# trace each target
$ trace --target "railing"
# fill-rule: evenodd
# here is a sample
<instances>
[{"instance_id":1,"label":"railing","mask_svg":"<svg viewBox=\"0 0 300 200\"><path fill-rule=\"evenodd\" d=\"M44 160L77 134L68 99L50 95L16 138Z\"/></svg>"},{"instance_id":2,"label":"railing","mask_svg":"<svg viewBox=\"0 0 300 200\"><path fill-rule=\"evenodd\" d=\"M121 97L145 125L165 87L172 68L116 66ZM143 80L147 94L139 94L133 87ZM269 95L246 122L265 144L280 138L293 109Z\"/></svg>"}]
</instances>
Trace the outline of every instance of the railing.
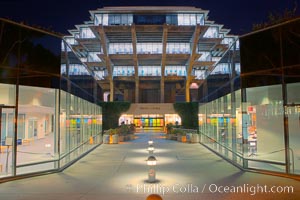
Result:
<instances>
[{"instance_id":1,"label":"railing","mask_svg":"<svg viewBox=\"0 0 300 200\"><path fill-rule=\"evenodd\" d=\"M185 133L189 133L198 134L198 130L196 129L189 129L177 128L173 128L173 130L180 130L184 132Z\"/></svg>"},{"instance_id":2,"label":"railing","mask_svg":"<svg viewBox=\"0 0 300 200\"><path fill-rule=\"evenodd\" d=\"M234 155L244 160L245 161L251 161L265 163L269 164L273 164L283 166L287 165L286 164L285 162L274 161L266 160L262 160L250 158L245 158L242 154L238 154L240 153L234 151L228 147L216 141L215 139L208 136L202 133L201 136L207 137L205 138L211 143L213 143L220 146L221 147L232 153ZM293 174L295 169L294 152L292 148L289 148L290 153L291 157L291 162L288 164L292 166L292 172ZM207 147L213 151L220 155L224 158L224 156L219 152L212 148L208 145L206 144L207 142L200 141L200 143ZM268 155L276 153L287 150L285 149L280 149L266 154L264 155ZM232 162L231 159L230 162Z\"/></svg>"},{"instance_id":3,"label":"railing","mask_svg":"<svg viewBox=\"0 0 300 200\"><path fill-rule=\"evenodd\" d=\"M246 160L251 161L260 162L272 164L281 165L285 166L287 164L284 162L268 161L264 160L252 159L245 158ZM292 167L292 173L294 173L295 167L294 156L294 152L292 148L289 148L289 150L291 154L292 161L293 162L289 163L289 168L291 164ZM265 155L269 155L280 152L287 150L285 149L282 149L274 151L264 154Z\"/></svg>"}]
</instances>

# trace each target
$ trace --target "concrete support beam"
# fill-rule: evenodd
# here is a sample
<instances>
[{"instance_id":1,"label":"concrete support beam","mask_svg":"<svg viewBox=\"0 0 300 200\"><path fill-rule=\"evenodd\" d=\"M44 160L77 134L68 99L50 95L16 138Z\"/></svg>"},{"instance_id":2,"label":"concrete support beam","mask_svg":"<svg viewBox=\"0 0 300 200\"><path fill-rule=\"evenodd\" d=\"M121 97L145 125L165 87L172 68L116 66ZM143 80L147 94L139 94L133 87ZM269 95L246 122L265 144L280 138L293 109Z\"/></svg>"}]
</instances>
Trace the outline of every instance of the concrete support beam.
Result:
<instances>
[{"instance_id":1,"label":"concrete support beam","mask_svg":"<svg viewBox=\"0 0 300 200\"><path fill-rule=\"evenodd\" d=\"M108 73L108 77L110 88L110 101L112 102L114 99L114 86L112 74L112 65L109 57L108 50L108 40L105 33L102 25L99 25L98 32L100 36L100 40L103 51L104 56L103 57L104 61L105 59L106 66Z\"/></svg>"},{"instance_id":2,"label":"concrete support beam","mask_svg":"<svg viewBox=\"0 0 300 200\"><path fill-rule=\"evenodd\" d=\"M160 98L160 102L163 103L164 103L165 99L164 100L165 91L164 93L165 87L165 83L164 85L165 79L165 73L166 57L167 40L168 31L168 27L165 23L163 29L162 48L162 53L161 70L161 81L160 86L161 86L160 90L161 90Z\"/></svg>"},{"instance_id":3,"label":"concrete support beam","mask_svg":"<svg viewBox=\"0 0 300 200\"><path fill-rule=\"evenodd\" d=\"M135 80L135 103L139 103L139 82L138 69L138 65L137 48L137 43L136 32L136 28L135 24L132 24L131 29L132 40L133 50L133 59L135 72L134 76Z\"/></svg>"},{"instance_id":4,"label":"concrete support beam","mask_svg":"<svg viewBox=\"0 0 300 200\"><path fill-rule=\"evenodd\" d=\"M199 23L196 27L191 40L192 43L191 46L192 51L191 52L187 67L187 73L185 90L186 98L186 102L190 102L190 87L189 89L191 82L191 74L194 63L199 57L199 55L197 52L197 47L200 36L200 27Z\"/></svg>"}]
</instances>

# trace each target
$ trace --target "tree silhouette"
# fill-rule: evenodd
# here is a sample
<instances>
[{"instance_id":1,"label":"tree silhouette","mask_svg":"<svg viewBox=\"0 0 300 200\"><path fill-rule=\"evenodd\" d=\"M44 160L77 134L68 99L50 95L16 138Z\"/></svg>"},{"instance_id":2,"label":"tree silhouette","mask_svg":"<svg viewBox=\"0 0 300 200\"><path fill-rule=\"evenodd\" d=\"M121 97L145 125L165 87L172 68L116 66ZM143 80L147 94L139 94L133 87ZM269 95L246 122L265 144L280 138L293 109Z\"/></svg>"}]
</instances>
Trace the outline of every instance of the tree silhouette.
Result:
<instances>
[{"instance_id":1,"label":"tree silhouette","mask_svg":"<svg viewBox=\"0 0 300 200\"><path fill-rule=\"evenodd\" d=\"M294 7L291 9L286 8L282 13L280 12L273 12L275 13L270 12L268 16L268 20L269 21L260 23L254 24L253 23L252 30L254 31L262 29L273 25L281 23L287 21L296 17L296 13L298 6L297 1L294 2Z\"/></svg>"}]
</instances>

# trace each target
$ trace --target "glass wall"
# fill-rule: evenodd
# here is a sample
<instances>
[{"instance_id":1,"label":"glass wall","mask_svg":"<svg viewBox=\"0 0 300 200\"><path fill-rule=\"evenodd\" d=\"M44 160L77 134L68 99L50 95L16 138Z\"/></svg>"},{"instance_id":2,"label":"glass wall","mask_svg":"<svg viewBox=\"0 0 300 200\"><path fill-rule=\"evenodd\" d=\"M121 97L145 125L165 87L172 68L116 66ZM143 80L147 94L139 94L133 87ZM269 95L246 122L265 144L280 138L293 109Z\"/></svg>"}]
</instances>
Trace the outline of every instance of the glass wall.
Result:
<instances>
[{"instance_id":1,"label":"glass wall","mask_svg":"<svg viewBox=\"0 0 300 200\"><path fill-rule=\"evenodd\" d=\"M174 75L179 76L186 76L186 66L165 66L165 76L170 76Z\"/></svg>"},{"instance_id":2,"label":"glass wall","mask_svg":"<svg viewBox=\"0 0 300 200\"><path fill-rule=\"evenodd\" d=\"M199 107L199 128L202 143L225 158L246 169L269 171L283 174L300 175L299 161L300 153L299 145L300 139L299 130L300 104L299 87L300 66L299 59L299 38L295 37L295 33L300 33L300 19L244 36L237 43L233 43L226 55L221 59L214 72L210 74L205 82L206 87L201 86L200 90L204 94ZM217 80L210 84L209 80ZM241 57L241 63L238 62Z\"/></svg>"},{"instance_id":3,"label":"glass wall","mask_svg":"<svg viewBox=\"0 0 300 200\"><path fill-rule=\"evenodd\" d=\"M212 26L208 28L203 37L206 38L218 38L219 34L219 28L220 27Z\"/></svg>"},{"instance_id":4,"label":"glass wall","mask_svg":"<svg viewBox=\"0 0 300 200\"><path fill-rule=\"evenodd\" d=\"M101 62L101 60L99 56L98 55L102 53L100 52L88 52L88 56L87 61L90 62Z\"/></svg>"},{"instance_id":5,"label":"glass wall","mask_svg":"<svg viewBox=\"0 0 300 200\"><path fill-rule=\"evenodd\" d=\"M134 69L134 67L132 66L114 66L113 69L113 76L133 76L135 72Z\"/></svg>"},{"instance_id":6,"label":"glass wall","mask_svg":"<svg viewBox=\"0 0 300 200\"><path fill-rule=\"evenodd\" d=\"M166 52L166 53L171 54L186 54L190 53L190 43L167 43Z\"/></svg>"},{"instance_id":7,"label":"glass wall","mask_svg":"<svg viewBox=\"0 0 300 200\"><path fill-rule=\"evenodd\" d=\"M108 17L108 25L131 25L133 22L133 15L131 14L109 14ZM101 20L99 20L99 15L97 15L98 21L101 22Z\"/></svg>"},{"instance_id":8,"label":"glass wall","mask_svg":"<svg viewBox=\"0 0 300 200\"><path fill-rule=\"evenodd\" d=\"M42 32L14 24L9 21L1 19L0 33L1 31L0 58L0 163L0 178L7 178L30 173L38 173L50 171L55 171L68 165L93 148L101 143L102 121L101 107L97 106L101 96L101 90L92 75L72 52L66 42L59 36Z\"/></svg>"},{"instance_id":9,"label":"glass wall","mask_svg":"<svg viewBox=\"0 0 300 200\"><path fill-rule=\"evenodd\" d=\"M132 43L110 43L109 46L109 54L132 54L133 50L133 46Z\"/></svg>"},{"instance_id":10,"label":"glass wall","mask_svg":"<svg viewBox=\"0 0 300 200\"><path fill-rule=\"evenodd\" d=\"M161 76L161 66L139 66L138 75L141 76Z\"/></svg>"},{"instance_id":11,"label":"glass wall","mask_svg":"<svg viewBox=\"0 0 300 200\"><path fill-rule=\"evenodd\" d=\"M193 13L189 14L180 14L176 15L178 16L178 25L195 25L197 24L204 25L204 14L198 14Z\"/></svg>"},{"instance_id":12,"label":"glass wall","mask_svg":"<svg viewBox=\"0 0 300 200\"><path fill-rule=\"evenodd\" d=\"M211 61L212 59L211 52L209 51L199 51L199 54L201 54L200 59L199 57L198 61Z\"/></svg>"},{"instance_id":13,"label":"glass wall","mask_svg":"<svg viewBox=\"0 0 300 200\"><path fill-rule=\"evenodd\" d=\"M162 52L162 43L137 43L137 53L140 54L161 54Z\"/></svg>"},{"instance_id":14,"label":"glass wall","mask_svg":"<svg viewBox=\"0 0 300 200\"><path fill-rule=\"evenodd\" d=\"M55 169L54 162L50 162L47 164L43 163L42 166L37 166L33 167L31 166L26 167L26 164L38 163L58 159L58 155L55 129L56 124L55 120L56 116L56 99L58 99L58 90L51 88L45 88L25 86L19 85L19 107L18 113L19 113L17 137L18 144L17 149L17 174L36 171L37 169L42 170Z\"/></svg>"},{"instance_id":15,"label":"glass wall","mask_svg":"<svg viewBox=\"0 0 300 200\"><path fill-rule=\"evenodd\" d=\"M61 91L60 111L60 145L60 165L62 166L77 158L84 153L91 149L96 145L100 143L102 138L101 134L102 128L102 112L101 107L95 105L83 99L77 97L68 93Z\"/></svg>"},{"instance_id":16,"label":"glass wall","mask_svg":"<svg viewBox=\"0 0 300 200\"><path fill-rule=\"evenodd\" d=\"M248 88L246 90L247 101L243 104L244 108L244 112L242 116L244 129L243 137L248 140L248 146L249 144L248 152L244 152L244 157L254 158L257 160L272 161L284 163L285 159L284 132L284 122L283 118L284 116L281 85L270 85L272 86L267 86ZM248 167L253 168L265 169L284 172L285 170L285 166L275 165L271 163L259 162L249 160Z\"/></svg>"},{"instance_id":17,"label":"glass wall","mask_svg":"<svg viewBox=\"0 0 300 200\"><path fill-rule=\"evenodd\" d=\"M228 159L233 160L242 166L243 162L242 158L243 156L242 133L242 124L240 119L241 115L240 90L232 93L215 100L209 103L205 104L201 104L199 107L199 129L202 136L201 141L206 145L215 151L221 154Z\"/></svg>"},{"instance_id":18,"label":"glass wall","mask_svg":"<svg viewBox=\"0 0 300 200\"><path fill-rule=\"evenodd\" d=\"M80 38L95 38L96 37L92 31L89 27L81 27L80 30Z\"/></svg>"}]
</instances>

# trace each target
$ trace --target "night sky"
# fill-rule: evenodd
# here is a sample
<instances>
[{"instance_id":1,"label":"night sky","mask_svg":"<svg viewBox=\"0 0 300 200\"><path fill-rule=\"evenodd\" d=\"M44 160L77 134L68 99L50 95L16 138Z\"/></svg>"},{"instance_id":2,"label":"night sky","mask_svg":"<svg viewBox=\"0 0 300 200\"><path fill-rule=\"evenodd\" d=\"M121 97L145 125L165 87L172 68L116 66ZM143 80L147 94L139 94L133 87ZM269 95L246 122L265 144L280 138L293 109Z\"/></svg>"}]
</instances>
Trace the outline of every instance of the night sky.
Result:
<instances>
[{"instance_id":1,"label":"night sky","mask_svg":"<svg viewBox=\"0 0 300 200\"><path fill-rule=\"evenodd\" d=\"M20 22L24 22L30 25L36 25L51 29L51 30L65 34L68 34L67 29L75 29L74 25L81 24L85 21L89 20L89 10L94 10L106 6L195 6L195 7L210 11L208 15L210 20L214 21L218 24L223 24L224 28L231 29L230 33L240 35L250 32L253 24L255 24L267 21L269 13L283 13L285 9L291 10L295 7L295 3L297 3L297 16L300 16L300 0L225 0L223 1L209 0L140 0L59 0L0 0L0 17L8 18Z\"/></svg>"}]
</instances>

